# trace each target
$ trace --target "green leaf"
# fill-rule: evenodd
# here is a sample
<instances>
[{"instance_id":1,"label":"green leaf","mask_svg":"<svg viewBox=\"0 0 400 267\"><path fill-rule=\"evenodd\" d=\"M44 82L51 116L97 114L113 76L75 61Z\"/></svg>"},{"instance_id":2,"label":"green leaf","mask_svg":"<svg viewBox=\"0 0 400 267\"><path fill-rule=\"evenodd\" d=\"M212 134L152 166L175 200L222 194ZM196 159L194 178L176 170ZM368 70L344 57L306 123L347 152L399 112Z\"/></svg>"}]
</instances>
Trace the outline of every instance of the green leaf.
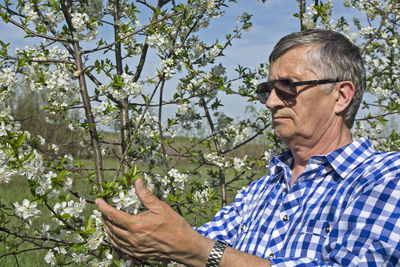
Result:
<instances>
[{"instance_id":1,"label":"green leaf","mask_svg":"<svg viewBox=\"0 0 400 267\"><path fill-rule=\"evenodd\" d=\"M19 135L17 140L16 143L17 147L20 147L25 140L26 139L26 135L27 134L23 133Z\"/></svg>"},{"instance_id":2,"label":"green leaf","mask_svg":"<svg viewBox=\"0 0 400 267\"><path fill-rule=\"evenodd\" d=\"M22 163L23 162L31 161L34 157L35 153L32 151L22 159Z\"/></svg>"},{"instance_id":3,"label":"green leaf","mask_svg":"<svg viewBox=\"0 0 400 267\"><path fill-rule=\"evenodd\" d=\"M63 213L65 214L61 215L61 219L66 220L67 220L73 217L68 213Z\"/></svg>"},{"instance_id":4,"label":"green leaf","mask_svg":"<svg viewBox=\"0 0 400 267\"><path fill-rule=\"evenodd\" d=\"M72 248L74 250L83 250L85 247L85 243L77 243L73 245Z\"/></svg>"},{"instance_id":5,"label":"green leaf","mask_svg":"<svg viewBox=\"0 0 400 267\"><path fill-rule=\"evenodd\" d=\"M9 21L9 15L5 12L0 11L0 15L5 23L8 23Z\"/></svg>"},{"instance_id":6,"label":"green leaf","mask_svg":"<svg viewBox=\"0 0 400 267\"><path fill-rule=\"evenodd\" d=\"M87 230L91 228L92 228L93 220L92 216L90 215L86 217L85 228L85 230Z\"/></svg>"}]
</instances>

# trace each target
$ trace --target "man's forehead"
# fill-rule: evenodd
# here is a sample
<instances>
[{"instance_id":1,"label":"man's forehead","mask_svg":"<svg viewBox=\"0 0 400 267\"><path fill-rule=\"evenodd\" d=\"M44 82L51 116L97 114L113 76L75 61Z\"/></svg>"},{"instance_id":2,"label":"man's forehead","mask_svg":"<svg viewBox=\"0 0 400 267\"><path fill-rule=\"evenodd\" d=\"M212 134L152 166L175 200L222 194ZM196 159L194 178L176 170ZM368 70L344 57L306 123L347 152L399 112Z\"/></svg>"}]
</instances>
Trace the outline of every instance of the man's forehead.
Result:
<instances>
[{"instance_id":1,"label":"man's forehead","mask_svg":"<svg viewBox=\"0 0 400 267\"><path fill-rule=\"evenodd\" d=\"M292 54L293 51L296 51L295 55L296 54L300 53L303 57L311 54L321 48L322 44L323 43L305 43L307 44L296 45L291 47L286 50L278 57L272 62L271 61L271 65L280 58L283 57L288 54Z\"/></svg>"},{"instance_id":2,"label":"man's forehead","mask_svg":"<svg viewBox=\"0 0 400 267\"><path fill-rule=\"evenodd\" d=\"M313 77L316 74L309 61L308 56L318 46L312 45L301 45L293 48L287 51L271 63L268 78L269 80L282 79L288 79L301 80L306 76L312 75Z\"/></svg>"}]
</instances>

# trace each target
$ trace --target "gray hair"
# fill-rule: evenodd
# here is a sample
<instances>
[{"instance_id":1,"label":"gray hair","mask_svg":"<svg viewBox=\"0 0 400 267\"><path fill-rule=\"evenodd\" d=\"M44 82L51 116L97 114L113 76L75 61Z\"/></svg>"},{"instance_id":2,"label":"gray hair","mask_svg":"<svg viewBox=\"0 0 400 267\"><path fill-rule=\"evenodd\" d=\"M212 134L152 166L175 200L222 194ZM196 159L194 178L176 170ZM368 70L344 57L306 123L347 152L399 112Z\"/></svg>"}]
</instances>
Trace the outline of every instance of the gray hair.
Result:
<instances>
[{"instance_id":1,"label":"gray hair","mask_svg":"<svg viewBox=\"0 0 400 267\"><path fill-rule=\"evenodd\" d=\"M350 42L345 36L335 31L318 29L310 29L304 31L292 33L279 40L269 57L270 64L290 49L304 45L315 45L316 49L312 50L307 59L319 75L319 79L328 79L332 78L344 81L352 81L355 87L355 93L353 99L342 115L345 123L350 129L353 125L356 114L361 102L363 93L366 87L366 73L363 60L358 47ZM328 93L335 87L330 85L325 91Z\"/></svg>"}]
</instances>

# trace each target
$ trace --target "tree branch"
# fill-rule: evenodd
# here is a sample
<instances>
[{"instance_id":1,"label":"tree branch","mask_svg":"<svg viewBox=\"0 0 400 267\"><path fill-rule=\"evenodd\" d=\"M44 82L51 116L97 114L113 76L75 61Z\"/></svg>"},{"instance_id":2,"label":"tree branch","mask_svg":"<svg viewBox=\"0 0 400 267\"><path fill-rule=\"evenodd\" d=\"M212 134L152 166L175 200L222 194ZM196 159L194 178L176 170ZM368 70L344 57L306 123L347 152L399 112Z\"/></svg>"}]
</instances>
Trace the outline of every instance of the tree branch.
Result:
<instances>
[{"instance_id":1,"label":"tree branch","mask_svg":"<svg viewBox=\"0 0 400 267\"><path fill-rule=\"evenodd\" d=\"M102 159L101 150L99 142L99 136L97 131L95 122L93 114L91 108L90 100L86 83L84 70L85 68L82 59L82 55L80 46L78 41L74 39L73 44L74 55L79 81L79 86L86 117L88 125L88 128L91 140L91 144L94 152L95 160L95 167L98 189L101 194L103 191L102 184L104 181L104 174L102 168ZM65 5L65 0L61 1L62 11L69 27L72 37L75 30L72 25L70 11L70 6Z\"/></svg>"},{"instance_id":2,"label":"tree branch","mask_svg":"<svg viewBox=\"0 0 400 267\"><path fill-rule=\"evenodd\" d=\"M66 60L48 59L29 59L25 61L28 62L30 62L46 64L56 63L71 64L75 64L75 62ZM15 57L7 55L5 58L11 60L19 61L18 60L20 59L17 57Z\"/></svg>"},{"instance_id":3,"label":"tree branch","mask_svg":"<svg viewBox=\"0 0 400 267\"><path fill-rule=\"evenodd\" d=\"M19 238L21 238L25 240L31 239L32 240L53 241L52 242L62 243L68 245L73 245L76 243L72 242L69 242L64 240L60 240L52 238L40 236L36 236L21 234L17 232L12 231L6 228L0 226L0 231L2 231L9 234ZM3 254L0 258L4 256Z\"/></svg>"}]
</instances>

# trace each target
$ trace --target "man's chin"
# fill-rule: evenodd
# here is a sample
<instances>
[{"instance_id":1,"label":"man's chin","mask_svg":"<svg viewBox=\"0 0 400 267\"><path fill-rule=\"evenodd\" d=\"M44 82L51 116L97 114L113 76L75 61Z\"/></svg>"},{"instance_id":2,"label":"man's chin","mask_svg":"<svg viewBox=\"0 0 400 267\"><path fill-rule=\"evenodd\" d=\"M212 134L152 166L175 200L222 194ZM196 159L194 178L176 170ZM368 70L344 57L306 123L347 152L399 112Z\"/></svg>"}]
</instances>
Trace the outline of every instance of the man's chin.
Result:
<instances>
[{"instance_id":1,"label":"man's chin","mask_svg":"<svg viewBox=\"0 0 400 267\"><path fill-rule=\"evenodd\" d=\"M281 124L274 124L273 127L275 136L277 137L284 142L286 141L284 140L289 140L293 138L293 131L290 130L288 126L285 126Z\"/></svg>"}]
</instances>

